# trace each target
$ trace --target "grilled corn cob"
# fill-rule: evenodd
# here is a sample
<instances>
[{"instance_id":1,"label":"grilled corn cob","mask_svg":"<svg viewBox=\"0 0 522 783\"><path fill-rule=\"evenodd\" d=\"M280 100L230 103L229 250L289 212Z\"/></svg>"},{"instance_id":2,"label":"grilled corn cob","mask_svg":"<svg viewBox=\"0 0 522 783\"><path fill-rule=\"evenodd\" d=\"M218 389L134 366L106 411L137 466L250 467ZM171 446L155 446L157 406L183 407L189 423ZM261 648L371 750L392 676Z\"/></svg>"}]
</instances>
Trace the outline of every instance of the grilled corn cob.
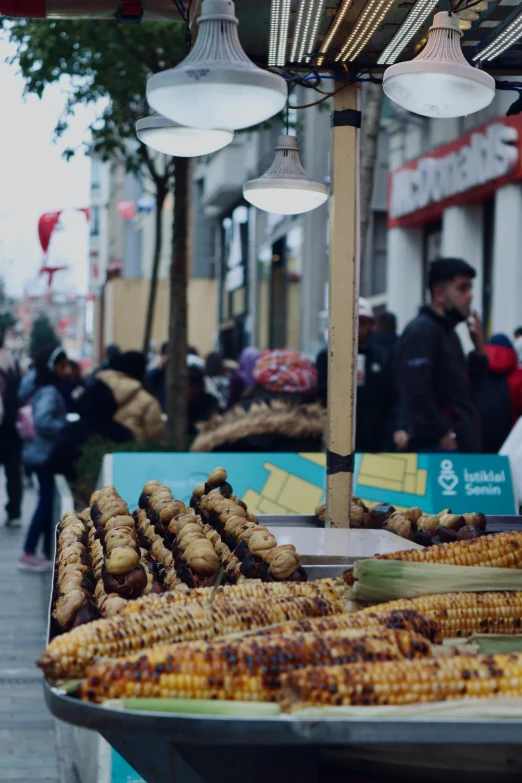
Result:
<instances>
[{"instance_id":1,"label":"grilled corn cob","mask_svg":"<svg viewBox=\"0 0 522 783\"><path fill-rule=\"evenodd\" d=\"M328 667L308 668L293 672L283 677L282 708L289 710L312 706L337 705L400 705L469 698L513 697L522 695L522 655L496 655L492 656L459 656L431 659L354 664Z\"/></svg>"},{"instance_id":2,"label":"grilled corn cob","mask_svg":"<svg viewBox=\"0 0 522 783\"><path fill-rule=\"evenodd\" d=\"M307 619L296 622L286 622L281 625L257 631L255 635L288 635L312 632L326 632L347 629L370 629L374 628L403 630L420 635L433 642L441 642L443 638L437 622L433 619L427 617L412 609L383 610L379 607L352 613L345 613L312 619Z\"/></svg>"},{"instance_id":3,"label":"grilled corn cob","mask_svg":"<svg viewBox=\"0 0 522 783\"><path fill-rule=\"evenodd\" d=\"M399 610L413 610L420 613L426 618L436 622L445 638L465 638L475 633L490 633L515 634L522 633L522 592L501 592L467 593L452 593L422 596L411 599L400 599L382 604L377 607L370 607L355 613L356 618L383 612L395 612Z\"/></svg>"},{"instance_id":4,"label":"grilled corn cob","mask_svg":"<svg viewBox=\"0 0 522 783\"><path fill-rule=\"evenodd\" d=\"M317 598L295 597L282 597L256 601L220 601L216 603L196 603L185 606L174 605L160 609L156 607L149 613L133 613L96 621L52 640L39 662L46 675L54 679L78 677L84 675L85 667L99 657L117 657L160 644L212 638L264 627L287 620L334 614L343 611L340 602Z\"/></svg>"},{"instance_id":5,"label":"grilled corn cob","mask_svg":"<svg viewBox=\"0 0 522 783\"><path fill-rule=\"evenodd\" d=\"M313 633L289 637L256 637L237 640L221 640L164 646L151 649L142 654L97 664L89 668L86 679L79 688L82 699L93 701L126 697L153 697L223 699L246 701L274 701L281 684L281 674L307 666L318 666L363 661L396 660L432 655L432 646L425 638L403 631L361 630L336 631L324 634Z\"/></svg>"},{"instance_id":6,"label":"grilled corn cob","mask_svg":"<svg viewBox=\"0 0 522 783\"><path fill-rule=\"evenodd\" d=\"M214 600L261 599L282 596L298 596L323 597L332 600L342 599L345 591L345 585L333 579L322 579L317 581L300 583L296 582L280 582L264 583L257 580L247 580L239 585L227 585L219 587L215 593ZM159 595L155 594L141 597L128 603L122 613L131 613L137 611L149 611L152 607L195 602L204 602L210 600L213 593L214 588L210 587L183 591L176 590Z\"/></svg>"},{"instance_id":7,"label":"grilled corn cob","mask_svg":"<svg viewBox=\"0 0 522 783\"><path fill-rule=\"evenodd\" d=\"M411 550L376 556L377 559L398 560L417 562L434 563L449 565L476 566L504 568L522 568L522 531L515 531L511 532L503 532L488 536L484 536L470 541L459 541L417 550Z\"/></svg>"}]
</instances>

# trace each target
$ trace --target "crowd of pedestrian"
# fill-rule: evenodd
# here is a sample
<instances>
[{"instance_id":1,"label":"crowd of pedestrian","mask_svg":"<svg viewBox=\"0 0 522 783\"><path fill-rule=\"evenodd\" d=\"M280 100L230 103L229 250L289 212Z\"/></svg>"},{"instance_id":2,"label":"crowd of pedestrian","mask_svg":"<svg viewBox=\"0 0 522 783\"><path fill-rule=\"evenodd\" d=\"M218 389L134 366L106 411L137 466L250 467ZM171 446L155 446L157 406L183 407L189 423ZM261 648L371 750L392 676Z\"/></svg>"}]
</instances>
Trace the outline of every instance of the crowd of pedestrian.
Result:
<instances>
[{"instance_id":1,"label":"crowd of pedestrian","mask_svg":"<svg viewBox=\"0 0 522 783\"><path fill-rule=\"evenodd\" d=\"M429 274L430 300L399 336L395 315L386 311L375 314L368 300L359 300L356 426L355 449L359 452L498 452L522 412L522 326L514 331L513 341L505 334L495 334L486 342L480 318L472 309L473 267L458 258L443 258L432 263ZM146 444L166 442L167 385L169 344L164 342L159 352L121 351L117 345L108 345L103 362L86 378L61 347L50 346L35 357L32 367L23 377L4 344L4 335L0 333L0 463L4 468L7 484L6 527L19 527L22 495L22 470L38 479L39 499L26 536L19 568L38 571L50 568L52 512L54 476L59 473L74 481L76 465L86 445L94 435L116 444L135 441ZM315 362L293 348L261 351L255 347L246 347L234 363L213 352L203 359L193 346L187 351L187 431L193 452L323 451L328 393L328 347L319 352ZM466 356L455 327L465 322L475 349Z\"/></svg>"}]
</instances>

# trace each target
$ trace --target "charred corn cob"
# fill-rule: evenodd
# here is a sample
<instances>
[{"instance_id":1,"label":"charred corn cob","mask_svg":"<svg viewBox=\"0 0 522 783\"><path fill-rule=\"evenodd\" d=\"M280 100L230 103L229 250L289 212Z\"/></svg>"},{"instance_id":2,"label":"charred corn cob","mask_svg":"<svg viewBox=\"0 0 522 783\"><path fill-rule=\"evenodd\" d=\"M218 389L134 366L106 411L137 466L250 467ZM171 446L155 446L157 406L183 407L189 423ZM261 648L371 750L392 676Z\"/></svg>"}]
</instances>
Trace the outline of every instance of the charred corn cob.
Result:
<instances>
[{"instance_id":1,"label":"charred corn cob","mask_svg":"<svg viewBox=\"0 0 522 783\"><path fill-rule=\"evenodd\" d=\"M413 610L420 613L426 618L435 622L440 628L444 638L465 638L475 633L517 634L522 632L522 592L501 592L467 593L452 593L422 596L411 599L400 599L382 604L377 607L366 608L354 614L360 618L382 612L394 612L402 610Z\"/></svg>"},{"instance_id":2,"label":"charred corn cob","mask_svg":"<svg viewBox=\"0 0 522 783\"><path fill-rule=\"evenodd\" d=\"M185 606L171 606L160 609L156 607L151 612L133 613L96 621L52 640L39 662L46 675L54 679L78 677L84 675L85 667L99 657L117 657L160 644L212 638L260 628L287 620L334 614L343 611L340 602L317 598L295 597L280 597L267 600L223 601L212 603L196 603Z\"/></svg>"},{"instance_id":3,"label":"charred corn cob","mask_svg":"<svg viewBox=\"0 0 522 783\"><path fill-rule=\"evenodd\" d=\"M398 560L416 562L435 563L449 565L476 566L504 568L522 568L522 531L514 531L512 532L503 532L467 541L459 541L417 550L411 550L376 556L377 559Z\"/></svg>"},{"instance_id":4,"label":"charred corn cob","mask_svg":"<svg viewBox=\"0 0 522 783\"><path fill-rule=\"evenodd\" d=\"M296 582L281 582L263 583L257 580L247 580L240 585L227 585L219 587L214 594L214 600L261 599L282 596L298 596L323 597L332 600L343 599L345 590L344 585L333 579L322 579L317 581L300 583ZM176 590L158 595L144 596L128 603L122 613L131 613L137 611L148 611L157 606L209 601L215 588L210 587L183 591Z\"/></svg>"},{"instance_id":5,"label":"charred corn cob","mask_svg":"<svg viewBox=\"0 0 522 783\"><path fill-rule=\"evenodd\" d=\"M425 638L403 631L372 631L364 629L331 632L324 634L313 633L289 637L251 637L239 640L228 640L171 645L150 649L142 654L94 665L87 671L87 678L79 688L82 699L93 701L126 697L151 697L224 699L246 701L274 701L281 686L281 674L307 666L319 666L364 661L398 660L432 655L432 646Z\"/></svg>"},{"instance_id":6,"label":"charred corn cob","mask_svg":"<svg viewBox=\"0 0 522 783\"><path fill-rule=\"evenodd\" d=\"M470 698L481 698L522 696L522 655L495 655L491 656L459 656L431 659L354 664L328 667L307 668L290 673L284 677L282 703L283 708L289 710L312 706L337 705L400 705Z\"/></svg>"},{"instance_id":7,"label":"charred corn cob","mask_svg":"<svg viewBox=\"0 0 522 783\"><path fill-rule=\"evenodd\" d=\"M420 635L433 642L441 642L443 637L438 624L434 619L426 617L418 611L407 609L381 610L380 607L352 613L342 613L337 615L284 623L278 626L257 631L255 635L288 635L312 632L326 632L345 629L369 629L374 628L403 630Z\"/></svg>"}]
</instances>

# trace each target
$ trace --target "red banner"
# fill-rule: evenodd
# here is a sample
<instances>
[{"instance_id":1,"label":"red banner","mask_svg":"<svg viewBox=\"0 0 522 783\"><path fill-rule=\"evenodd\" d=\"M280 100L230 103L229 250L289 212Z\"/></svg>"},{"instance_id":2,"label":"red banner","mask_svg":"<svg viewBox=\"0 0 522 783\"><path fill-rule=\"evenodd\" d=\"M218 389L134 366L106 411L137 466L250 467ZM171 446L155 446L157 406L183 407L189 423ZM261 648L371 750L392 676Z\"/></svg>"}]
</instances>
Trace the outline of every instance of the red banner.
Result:
<instances>
[{"instance_id":1,"label":"red banner","mask_svg":"<svg viewBox=\"0 0 522 783\"><path fill-rule=\"evenodd\" d=\"M40 243L44 254L47 254L52 234L59 220L62 211L56 211L42 214L38 223L38 231Z\"/></svg>"}]
</instances>

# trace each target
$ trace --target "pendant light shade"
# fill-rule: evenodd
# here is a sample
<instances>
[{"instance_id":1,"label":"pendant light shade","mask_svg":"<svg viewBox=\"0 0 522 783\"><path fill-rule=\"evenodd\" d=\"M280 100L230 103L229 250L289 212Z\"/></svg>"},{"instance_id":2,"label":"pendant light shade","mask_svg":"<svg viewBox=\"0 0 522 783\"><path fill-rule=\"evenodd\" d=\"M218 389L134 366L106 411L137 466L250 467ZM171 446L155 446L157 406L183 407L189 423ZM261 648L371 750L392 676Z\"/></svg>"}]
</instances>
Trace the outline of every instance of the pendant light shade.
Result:
<instances>
[{"instance_id":1,"label":"pendant light shade","mask_svg":"<svg viewBox=\"0 0 522 783\"><path fill-rule=\"evenodd\" d=\"M310 180L300 162L298 142L295 137L283 135L279 137L273 164L262 177L248 182L244 185L243 192L245 199L259 209L278 214L297 214L311 211L325 202L328 196L328 191L326 185Z\"/></svg>"},{"instance_id":2,"label":"pendant light shade","mask_svg":"<svg viewBox=\"0 0 522 783\"><path fill-rule=\"evenodd\" d=\"M446 12L440 12L435 15L425 48L414 60L393 65L386 70L383 79L383 88L386 95L405 109L424 116L436 118L446 118L464 116L482 109L490 104L495 94L495 83L493 78L483 71L469 65L462 53L460 41L459 17L454 14L450 15Z\"/></svg>"},{"instance_id":3,"label":"pendant light shade","mask_svg":"<svg viewBox=\"0 0 522 783\"><path fill-rule=\"evenodd\" d=\"M180 125L160 115L157 114L140 119L136 124L136 133L139 140L153 149L171 156L180 157L194 157L209 154L223 148L231 142L234 136L233 132L229 130L224 130L193 128Z\"/></svg>"},{"instance_id":4,"label":"pendant light shade","mask_svg":"<svg viewBox=\"0 0 522 783\"><path fill-rule=\"evenodd\" d=\"M283 109L287 99L287 88L285 80L277 75L259 68L247 57L240 44L237 31L238 21L234 14L234 3L230 0L203 0L197 37L193 48L183 62L174 68L155 74L147 82L147 99L153 109L172 120L188 127L241 129L255 125L268 119Z\"/></svg>"}]
</instances>

